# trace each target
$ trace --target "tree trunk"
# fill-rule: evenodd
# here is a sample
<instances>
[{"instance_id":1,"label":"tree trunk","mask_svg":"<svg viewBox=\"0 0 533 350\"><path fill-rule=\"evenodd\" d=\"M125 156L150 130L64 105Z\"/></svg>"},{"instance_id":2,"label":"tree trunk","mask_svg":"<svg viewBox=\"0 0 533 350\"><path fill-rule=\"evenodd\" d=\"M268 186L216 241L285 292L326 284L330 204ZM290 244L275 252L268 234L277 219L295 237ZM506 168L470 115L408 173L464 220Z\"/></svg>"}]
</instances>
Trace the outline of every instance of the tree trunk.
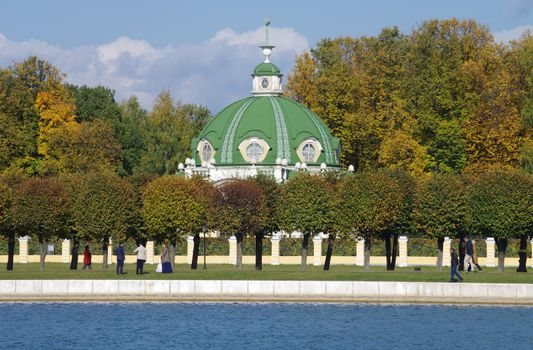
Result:
<instances>
[{"instance_id":1,"label":"tree trunk","mask_svg":"<svg viewBox=\"0 0 533 350\"><path fill-rule=\"evenodd\" d=\"M255 269L258 270L262 270L262 264L263 244L263 233L257 233L256 235L255 250Z\"/></svg>"},{"instance_id":2,"label":"tree trunk","mask_svg":"<svg viewBox=\"0 0 533 350\"><path fill-rule=\"evenodd\" d=\"M40 257L40 270L41 272L44 271L45 267L45 260L47 251L46 250L46 241L42 239L39 239Z\"/></svg>"},{"instance_id":3,"label":"tree trunk","mask_svg":"<svg viewBox=\"0 0 533 350\"><path fill-rule=\"evenodd\" d=\"M12 272L14 263L15 245L15 235L12 231L8 236L8 251L7 270Z\"/></svg>"},{"instance_id":4,"label":"tree trunk","mask_svg":"<svg viewBox=\"0 0 533 350\"><path fill-rule=\"evenodd\" d=\"M458 270L460 271L464 271L465 268L464 263L465 258L466 254L466 242L463 235L462 237L461 235L459 242L459 263Z\"/></svg>"},{"instance_id":5,"label":"tree trunk","mask_svg":"<svg viewBox=\"0 0 533 350\"><path fill-rule=\"evenodd\" d=\"M108 270L108 240L104 239L103 243L102 244L102 248L103 262L102 266L103 270Z\"/></svg>"},{"instance_id":6,"label":"tree trunk","mask_svg":"<svg viewBox=\"0 0 533 350\"><path fill-rule=\"evenodd\" d=\"M191 269L196 270L197 268L199 252L200 237L199 233L197 233L194 235L193 242L193 253L191 263Z\"/></svg>"},{"instance_id":7,"label":"tree trunk","mask_svg":"<svg viewBox=\"0 0 533 350\"><path fill-rule=\"evenodd\" d=\"M237 239L236 255L237 263L237 267L238 269L242 269L242 252L243 234L241 233L239 233L235 235Z\"/></svg>"},{"instance_id":8,"label":"tree trunk","mask_svg":"<svg viewBox=\"0 0 533 350\"><path fill-rule=\"evenodd\" d=\"M527 243L528 245L527 239L527 235L521 235L520 239L519 256L519 265L517 269L517 272L527 272L527 266L526 268L527 258Z\"/></svg>"},{"instance_id":9,"label":"tree trunk","mask_svg":"<svg viewBox=\"0 0 533 350\"><path fill-rule=\"evenodd\" d=\"M439 237L438 239L437 237L437 247L438 251L437 260L437 271L440 272L442 271L443 259L443 247L444 239L443 237Z\"/></svg>"},{"instance_id":10,"label":"tree trunk","mask_svg":"<svg viewBox=\"0 0 533 350\"><path fill-rule=\"evenodd\" d=\"M169 254L171 265L172 272L176 271L175 270L175 264L176 246L176 241L171 241L170 245L169 246Z\"/></svg>"},{"instance_id":11,"label":"tree trunk","mask_svg":"<svg viewBox=\"0 0 533 350\"><path fill-rule=\"evenodd\" d=\"M301 271L305 271L306 270L307 260L307 255L309 242L309 238L310 234L309 233L305 233L307 234L304 234L301 247Z\"/></svg>"},{"instance_id":12,"label":"tree trunk","mask_svg":"<svg viewBox=\"0 0 533 350\"><path fill-rule=\"evenodd\" d=\"M364 266L366 271L369 271L370 269L370 257L371 243L370 239L365 239L364 246Z\"/></svg>"},{"instance_id":13,"label":"tree trunk","mask_svg":"<svg viewBox=\"0 0 533 350\"><path fill-rule=\"evenodd\" d=\"M391 265L392 261L391 256L391 235L390 233L386 233L384 237L385 242L386 254L386 270L388 271L392 270Z\"/></svg>"},{"instance_id":14,"label":"tree trunk","mask_svg":"<svg viewBox=\"0 0 533 350\"><path fill-rule=\"evenodd\" d=\"M78 261L79 247L79 241L76 239L74 239L73 242L73 246L71 252L71 257L70 270L77 270Z\"/></svg>"},{"instance_id":15,"label":"tree trunk","mask_svg":"<svg viewBox=\"0 0 533 350\"><path fill-rule=\"evenodd\" d=\"M329 234L328 237L328 245L327 249L325 262L323 270L324 269L325 271L330 269L330 264L333 248L334 243L335 239L335 235L333 234Z\"/></svg>"},{"instance_id":16,"label":"tree trunk","mask_svg":"<svg viewBox=\"0 0 533 350\"><path fill-rule=\"evenodd\" d=\"M392 251L391 266L391 270L394 270L395 268L396 263L396 259L398 255L398 234L396 233L393 234Z\"/></svg>"},{"instance_id":17,"label":"tree trunk","mask_svg":"<svg viewBox=\"0 0 533 350\"><path fill-rule=\"evenodd\" d=\"M495 241L496 245L498 249L498 271L500 272L504 272L505 264L505 259L508 242L508 240L506 239L500 239L496 238Z\"/></svg>"}]
</instances>

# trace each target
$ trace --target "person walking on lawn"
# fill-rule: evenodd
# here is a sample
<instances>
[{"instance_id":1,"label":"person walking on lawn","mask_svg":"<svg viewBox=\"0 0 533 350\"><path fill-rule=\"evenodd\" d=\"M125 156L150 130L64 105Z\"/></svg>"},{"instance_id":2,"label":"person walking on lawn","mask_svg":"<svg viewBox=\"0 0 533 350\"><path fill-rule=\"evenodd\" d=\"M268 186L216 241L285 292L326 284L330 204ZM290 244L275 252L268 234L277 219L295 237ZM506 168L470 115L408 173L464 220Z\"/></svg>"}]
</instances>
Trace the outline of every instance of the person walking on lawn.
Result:
<instances>
[{"instance_id":1,"label":"person walking on lawn","mask_svg":"<svg viewBox=\"0 0 533 350\"><path fill-rule=\"evenodd\" d=\"M134 252L137 253L137 259L136 274L143 274L143 268L145 261L146 263L147 255L147 251L143 243L139 243L138 247L136 248Z\"/></svg>"},{"instance_id":2,"label":"person walking on lawn","mask_svg":"<svg viewBox=\"0 0 533 350\"><path fill-rule=\"evenodd\" d=\"M474 272L474 249L472 241L469 236L466 239L466 253L464 263L464 267L467 272Z\"/></svg>"},{"instance_id":3,"label":"person walking on lawn","mask_svg":"<svg viewBox=\"0 0 533 350\"><path fill-rule=\"evenodd\" d=\"M457 254L454 249L455 248L450 248L451 262L451 271L450 282L456 282L455 277L456 275L462 283L463 279L459 273L457 271L457 267L459 264L459 259Z\"/></svg>"},{"instance_id":4,"label":"person walking on lawn","mask_svg":"<svg viewBox=\"0 0 533 350\"><path fill-rule=\"evenodd\" d=\"M120 275L125 273L123 271L123 270L125 258L125 253L124 248L122 242L120 242L116 252L117 258L117 260L116 273Z\"/></svg>"},{"instance_id":5,"label":"person walking on lawn","mask_svg":"<svg viewBox=\"0 0 533 350\"><path fill-rule=\"evenodd\" d=\"M84 257L83 261L84 267L83 265L83 270L87 269L91 270L92 268L92 255L89 248L89 245L86 245L84 251Z\"/></svg>"}]
</instances>

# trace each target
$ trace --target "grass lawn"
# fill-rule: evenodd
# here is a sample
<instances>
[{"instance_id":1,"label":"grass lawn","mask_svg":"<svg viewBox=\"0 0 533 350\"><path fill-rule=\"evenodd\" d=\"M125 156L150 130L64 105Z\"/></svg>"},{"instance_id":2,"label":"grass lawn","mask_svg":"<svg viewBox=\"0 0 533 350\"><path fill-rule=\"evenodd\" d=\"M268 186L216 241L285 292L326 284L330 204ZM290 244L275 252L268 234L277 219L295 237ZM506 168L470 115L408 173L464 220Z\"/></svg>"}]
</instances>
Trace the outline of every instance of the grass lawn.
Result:
<instances>
[{"instance_id":1,"label":"grass lawn","mask_svg":"<svg viewBox=\"0 0 533 350\"><path fill-rule=\"evenodd\" d=\"M422 267L421 272L415 272L413 267L403 268L398 268L394 271L386 271L385 267L374 267L368 272L361 267L339 265L331 267L330 271L323 271L322 267L308 266L307 271L303 272L299 271L299 265L284 265L278 266L264 265L263 271L256 271L253 265L246 265L240 270L231 265L208 265L208 271L203 271L201 263L198 270L191 270L189 265L176 265L174 274L166 274L154 273L155 265L145 265L145 275L135 275L135 264L125 264L125 275L117 276L115 272L115 265L110 265L109 271L103 271L100 264L93 265L93 270L81 270L69 271L69 264L55 263L48 263L44 272L39 272L39 263L30 264L15 264L14 271L6 272L4 263L0 272L0 280L17 279L145 279L173 279L200 280L204 279L217 280L325 280L348 281L408 281L445 282L449 281L449 268L445 268L441 273L436 272L435 267ZM462 273L465 282L498 283L533 283L533 271L528 273L517 273L514 268L509 268L503 273L498 273L495 268L486 268L480 273Z\"/></svg>"}]
</instances>

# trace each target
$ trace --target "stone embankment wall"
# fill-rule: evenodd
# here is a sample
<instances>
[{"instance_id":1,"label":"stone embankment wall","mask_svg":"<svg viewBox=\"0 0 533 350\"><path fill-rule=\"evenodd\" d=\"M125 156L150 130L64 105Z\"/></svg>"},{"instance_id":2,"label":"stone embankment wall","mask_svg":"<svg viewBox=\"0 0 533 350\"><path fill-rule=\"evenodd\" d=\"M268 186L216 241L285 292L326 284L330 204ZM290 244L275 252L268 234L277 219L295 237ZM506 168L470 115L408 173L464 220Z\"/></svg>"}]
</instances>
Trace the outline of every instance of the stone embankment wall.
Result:
<instances>
[{"instance_id":1,"label":"stone embankment wall","mask_svg":"<svg viewBox=\"0 0 533 350\"><path fill-rule=\"evenodd\" d=\"M533 305L533 284L448 283L412 282L374 282L352 281L231 281L209 280L38 280L0 280L0 300L48 300L53 299L68 300L214 300L293 301L358 301L383 302L457 303L524 304Z\"/></svg>"}]
</instances>

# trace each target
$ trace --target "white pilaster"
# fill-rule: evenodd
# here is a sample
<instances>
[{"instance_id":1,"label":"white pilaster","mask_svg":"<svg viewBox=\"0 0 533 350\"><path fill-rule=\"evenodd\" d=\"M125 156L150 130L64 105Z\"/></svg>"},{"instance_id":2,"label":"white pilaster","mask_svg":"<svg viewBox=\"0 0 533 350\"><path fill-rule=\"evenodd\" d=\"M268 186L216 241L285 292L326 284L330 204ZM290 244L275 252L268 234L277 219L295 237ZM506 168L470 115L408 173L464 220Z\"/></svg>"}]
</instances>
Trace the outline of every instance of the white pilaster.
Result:
<instances>
[{"instance_id":1,"label":"white pilaster","mask_svg":"<svg viewBox=\"0 0 533 350\"><path fill-rule=\"evenodd\" d=\"M150 264L154 264L154 242L152 241L147 241L146 245L147 253L147 259L146 263Z\"/></svg>"},{"instance_id":2,"label":"white pilaster","mask_svg":"<svg viewBox=\"0 0 533 350\"><path fill-rule=\"evenodd\" d=\"M450 253L451 245L451 240L449 237L445 237L444 239L443 248L443 260L442 265L446 267L452 266L451 265L451 257Z\"/></svg>"},{"instance_id":3,"label":"white pilaster","mask_svg":"<svg viewBox=\"0 0 533 350\"><path fill-rule=\"evenodd\" d=\"M237 240L235 236L231 236L228 240L229 244L229 264L236 265L237 265Z\"/></svg>"},{"instance_id":4,"label":"white pilaster","mask_svg":"<svg viewBox=\"0 0 533 350\"><path fill-rule=\"evenodd\" d=\"M279 265L280 247L280 237L276 235L275 235L271 237L271 265Z\"/></svg>"},{"instance_id":5,"label":"white pilaster","mask_svg":"<svg viewBox=\"0 0 533 350\"><path fill-rule=\"evenodd\" d=\"M365 239L363 238L359 238L358 240L357 238L356 249L356 266L364 266L364 247Z\"/></svg>"},{"instance_id":6,"label":"white pilaster","mask_svg":"<svg viewBox=\"0 0 533 350\"><path fill-rule=\"evenodd\" d=\"M407 255L407 244L408 240L407 236L400 236L398 239L399 245L399 249L398 266L401 267L406 267L408 266Z\"/></svg>"},{"instance_id":7,"label":"white pilaster","mask_svg":"<svg viewBox=\"0 0 533 350\"><path fill-rule=\"evenodd\" d=\"M63 239L62 242L62 246L61 250L62 260L61 258L62 263L69 263L70 261L70 240L68 239Z\"/></svg>"},{"instance_id":8,"label":"white pilaster","mask_svg":"<svg viewBox=\"0 0 533 350\"><path fill-rule=\"evenodd\" d=\"M321 259L322 255L322 237L320 233L313 238L314 253L313 264L314 266L318 266L322 265Z\"/></svg>"},{"instance_id":9,"label":"white pilaster","mask_svg":"<svg viewBox=\"0 0 533 350\"><path fill-rule=\"evenodd\" d=\"M112 260L113 254L113 248L112 250L113 243L112 239L109 239L108 250L108 256L107 261L108 265L111 265L113 262L113 258Z\"/></svg>"},{"instance_id":10,"label":"white pilaster","mask_svg":"<svg viewBox=\"0 0 533 350\"><path fill-rule=\"evenodd\" d=\"M194 236L188 236L187 239L187 259L189 265L190 263L191 265L192 261L194 246Z\"/></svg>"},{"instance_id":11,"label":"white pilaster","mask_svg":"<svg viewBox=\"0 0 533 350\"><path fill-rule=\"evenodd\" d=\"M24 237L19 237L19 263L23 263L24 264L28 263L28 240L31 238L28 236L22 236Z\"/></svg>"},{"instance_id":12,"label":"white pilaster","mask_svg":"<svg viewBox=\"0 0 533 350\"><path fill-rule=\"evenodd\" d=\"M489 267L494 267L496 266L495 261L495 241L493 237L488 237L486 240L486 255L487 253L486 260L486 266Z\"/></svg>"}]
</instances>

